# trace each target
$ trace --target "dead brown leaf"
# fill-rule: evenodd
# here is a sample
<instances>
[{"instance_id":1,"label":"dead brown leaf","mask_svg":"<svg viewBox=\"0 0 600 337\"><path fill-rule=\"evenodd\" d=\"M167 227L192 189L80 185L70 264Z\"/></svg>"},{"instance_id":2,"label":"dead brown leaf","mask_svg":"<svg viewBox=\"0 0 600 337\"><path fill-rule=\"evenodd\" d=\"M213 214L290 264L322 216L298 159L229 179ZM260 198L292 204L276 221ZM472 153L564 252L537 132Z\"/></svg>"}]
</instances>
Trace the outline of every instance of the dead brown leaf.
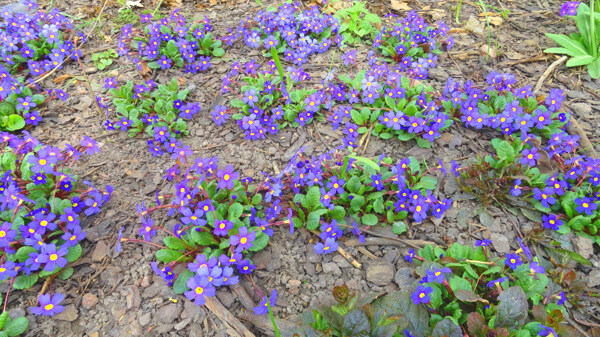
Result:
<instances>
[{"instance_id":1,"label":"dead brown leaf","mask_svg":"<svg viewBox=\"0 0 600 337\"><path fill-rule=\"evenodd\" d=\"M407 2L398 0L391 0L391 5L392 9L400 11L407 11L412 9L408 4Z\"/></svg>"},{"instance_id":2,"label":"dead brown leaf","mask_svg":"<svg viewBox=\"0 0 600 337\"><path fill-rule=\"evenodd\" d=\"M181 77L177 79L177 83L180 87L186 84L187 83L187 79L185 77Z\"/></svg>"},{"instance_id":3,"label":"dead brown leaf","mask_svg":"<svg viewBox=\"0 0 600 337\"><path fill-rule=\"evenodd\" d=\"M69 74L64 74L60 76L59 76L54 79L54 83L60 85L62 85L63 82L69 78L73 77L73 75Z\"/></svg>"},{"instance_id":4,"label":"dead brown leaf","mask_svg":"<svg viewBox=\"0 0 600 337\"><path fill-rule=\"evenodd\" d=\"M503 23L503 19L501 15L500 14L492 13L488 13L487 16L491 25L496 26L496 27L501 25ZM479 13L480 21L485 22L485 13L481 13L480 15Z\"/></svg>"}]
</instances>

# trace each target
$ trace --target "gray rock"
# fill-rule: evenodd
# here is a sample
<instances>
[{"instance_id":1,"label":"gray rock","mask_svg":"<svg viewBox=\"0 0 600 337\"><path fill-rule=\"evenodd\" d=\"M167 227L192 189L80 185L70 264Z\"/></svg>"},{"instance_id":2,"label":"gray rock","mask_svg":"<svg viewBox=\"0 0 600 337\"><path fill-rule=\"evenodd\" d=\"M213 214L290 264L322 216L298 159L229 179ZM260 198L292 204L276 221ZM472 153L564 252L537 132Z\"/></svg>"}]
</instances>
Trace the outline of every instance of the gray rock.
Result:
<instances>
[{"instance_id":1,"label":"gray rock","mask_svg":"<svg viewBox=\"0 0 600 337\"><path fill-rule=\"evenodd\" d=\"M60 313L54 316L54 319L58 320L71 322L75 321L78 317L78 312L74 305L72 303L71 305L67 305L64 310Z\"/></svg>"},{"instance_id":2,"label":"gray rock","mask_svg":"<svg viewBox=\"0 0 600 337\"><path fill-rule=\"evenodd\" d=\"M412 268L408 267L402 267L404 268L399 268L395 275L394 276L394 281L399 288L399 290L406 290L406 291L410 290L411 285L415 279L414 280L413 273L414 273Z\"/></svg>"},{"instance_id":3,"label":"gray rock","mask_svg":"<svg viewBox=\"0 0 600 337\"><path fill-rule=\"evenodd\" d=\"M589 274L586 281L588 286L591 287L595 287L600 285L600 269L593 269Z\"/></svg>"},{"instance_id":4,"label":"gray rock","mask_svg":"<svg viewBox=\"0 0 600 337\"><path fill-rule=\"evenodd\" d=\"M578 254L579 254L586 259L590 259L589 258L593 253L593 241L589 238L578 236L576 236L573 240L574 247L575 247Z\"/></svg>"},{"instance_id":5,"label":"gray rock","mask_svg":"<svg viewBox=\"0 0 600 337\"><path fill-rule=\"evenodd\" d=\"M83 308L88 310L92 308L98 303L98 299L97 296L91 293L87 293L82 297L82 301L81 304Z\"/></svg>"},{"instance_id":6,"label":"gray rock","mask_svg":"<svg viewBox=\"0 0 600 337\"><path fill-rule=\"evenodd\" d=\"M315 253L311 251L306 254L308 262L313 263L317 263L322 261L322 255L318 254Z\"/></svg>"},{"instance_id":7,"label":"gray rock","mask_svg":"<svg viewBox=\"0 0 600 337\"><path fill-rule=\"evenodd\" d=\"M8 312L8 316L12 319L14 319L18 317L24 317L26 314L25 310L17 307L18 308L9 309Z\"/></svg>"},{"instance_id":8,"label":"gray rock","mask_svg":"<svg viewBox=\"0 0 600 337\"><path fill-rule=\"evenodd\" d=\"M340 267L335 263L331 262L329 263L324 263L322 267L323 267L323 272L329 274L333 274L331 275L338 276L342 274Z\"/></svg>"},{"instance_id":9,"label":"gray rock","mask_svg":"<svg viewBox=\"0 0 600 337\"><path fill-rule=\"evenodd\" d=\"M372 283L376 285L383 286L387 285L391 282L394 277L395 270L393 264L387 261L377 261L369 264L366 270L366 277L367 281Z\"/></svg>"},{"instance_id":10,"label":"gray rock","mask_svg":"<svg viewBox=\"0 0 600 337\"><path fill-rule=\"evenodd\" d=\"M143 326L148 325L151 320L151 314L149 313L147 313L141 316L140 317L138 321L141 326Z\"/></svg>"},{"instance_id":11,"label":"gray rock","mask_svg":"<svg viewBox=\"0 0 600 337\"><path fill-rule=\"evenodd\" d=\"M593 114L592 113L592 109L590 105L586 103L575 103L571 105L571 106L573 110L578 116L583 117L588 117Z\"/></svg>"},{"instance_id":12,"label":"gray rock","mask_svg":"<svg viewBox=\"0 0 600 337\"><path fill-rule=\"evenodd\" d=\"M197 306L192 302L186 299L184 301L183 299L184 306L184 310L182 314L182 318L191 318L195 321L202 321L205 315L205 311L203 310L201 306Z\"/></svg>"},{"instance_id":13,"label":"gray rock","mask_svg":"<svg viewBox=\"0 0 600 337\"><path fill-rule=\"evenodd\" d=\"M92 261L97 262L99 262L107 256L108 251L108 247L104 241L99 241L96 246L92 254Z\"/></svg>"},{"instance_id":14,"label":"gray rock","mask_svg":"<svg viewBox=\"0 0 600 337\"><path fill-rule=\"evenodd\" d=\"M190 323L191 319L192 318L187 318L178 323L174 326L175 330L181 330L187 326Z\"/></svg>"},{"instance_id":15,"label":"gray rock","mask_svg":"<svg viewBox=\"0 0 600 337\"><path fill-rule=\"evenodd\" d=\"M174 322L179 315L181 311L181 307L174 303L165 306L159 309L157 313L158 319L161 322L166 323L170 323Z\"/></svg>"},{"instance_id":16,"label":"gray rock","mask_svg":"<svg viewBox=\"0 0 600 337\"><path fill-rule=\"evenodd\" d=\"M201 327L200 324L194 322L190 324L189 336L192 337L204 337L203 332Z\"/></svg>"},{"instance_id":17,"label":"gray rock","mask_svg":"<svg viewBox=\"0 0 600 337\"><path fill-rule=\"evenodd\" d=\"M138 287L132 286L128 291L128 292L126 296L126 300L128 309L130 309L134 307L139 307L141 304L141 298L140 293Z\"/></svg>"},{"instance_id":18,"label":"gray rock","mask_svg":"<svg viewBox=\"0 0 600 337\"><path fill-rule=\"evenodd\" d=\"M510 245L508 239L504 235L496 233L492 233L490 237L491 240L493 245L497 252L501 253L502 254L508 253L510 250Z\"/></svg>"}]
</instances>

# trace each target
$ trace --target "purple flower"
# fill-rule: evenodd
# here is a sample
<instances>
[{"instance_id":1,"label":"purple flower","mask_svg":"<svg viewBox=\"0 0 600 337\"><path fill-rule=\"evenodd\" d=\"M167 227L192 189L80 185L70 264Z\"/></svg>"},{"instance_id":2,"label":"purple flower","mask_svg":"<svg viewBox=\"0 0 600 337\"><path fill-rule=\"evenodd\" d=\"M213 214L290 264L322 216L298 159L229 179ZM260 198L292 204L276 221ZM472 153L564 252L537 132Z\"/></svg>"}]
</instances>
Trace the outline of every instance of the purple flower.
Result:
<instances>
[{"instance_id":1,"label":"purple flower","mask_svg":"<svg viewBox=\"0 0 600 337\"><path fill-rule=\"evenodd\" d=\"M44 294L40 296L38 300L40 305L39 307L30 307L31 310L35 315L52 316L61 312L65 309L64 306L59 305L60 301L61 303L65 296L59 293L55 293L51 298L49 294Z\"/></svg>"},{"instance_id":2,"label":"purple flower","mask_svg":"<svg viewBox=\"0 0 600 337\"><path fill-rule=\"evenodd\" d=\"M582 197L584 198L576 198L574 201L577 206L576 208L577 212L581 213L585 213L587 215L592 215L597 208L597 203L593 200L592 199L587 197Z\"/></svg>"},{"instance_id":3,"label":"purple flower","mask_svg":"<svg viewBox=\"0 0 600 337\"><path fill-rule=\"evenodd\" d=\"M255 103L258 102L259 98L257 95L256 90L253 88L250 89L245 91L244 95L243 100L244 103L249 105L250 107L254 107Z\"/></svg>"},{"instance_id":4,"label":"purple flower","mask_svg":"<svg viewBox=\"0 0 600 337\"><path fill-rule=\"evenodd\" d=\"M31 97L29 96L24 97L26 98L17 98L18 103L16 108L21 110L28 111L32 108L37 106L38 105L34 102L33 102Z\"/></svg>"},{"instance_id":5,"label":"purple flower","mask_svg":"<svg viewBox=\"0 0 600 337\"><path fill-rule=\"evenodd\" d=\"M114 89L118 83L115 79L115 77L108 77L110 78L106 78L105 81L104 88L108 90L109 89Z\"/></svg>"},{"instance_id":6,"label":"purple flower","mask_svg":"<svg viewBox=\"0 0 600 337\"><path fill-rule=\"evenodd\" d=\"M252 243L256 237L256 231L251 231L249 232L247 227L244 226L239 228L238 235L232 235L230 238L230 245L236 245L236 252L240 252L251 247L252 247Z\"/></svg>"},{"instance_id":7,"label":"purple flower","mask_svg":"<svg viewBox=\"0 0 600 337\"><path fill-rule=\"evenodd\" d=\"M415 253L414 249L411 248L408 250L408 254L405 257L405 261L409 261L407 262L412 263L413 261L414 256L415 258L416 252Z\"/></svg>"},{"instance_id":8,"label":"purple flower","mask_svg":"<svg viewBox=\"0 0 600 337\"><path fill-rule=\"evenodd\" d=\"M162 55L161 59L158 60L158 63L161 69L163 69L163 70L171 68L172 62L172 60L164 55Z\"/></svg>"},{"instance_id":9,"label":"purple flower","mask_svg":"<svg viewBox=\"0 0 600 337\"><path fill-rule=\"evenodd\" d=\"M485 239L487 240L477 240L475 244L475 246L479 247L480 246L484 246L482 247L489 246L492 242L493 241Z\"/></svg>"},{"instance_id":10,"label":"purple flower","mask_svg":"<svg viewBox=\"0 0 600 337\"><path fill-rule=\"evenodd\" d=\"M530 275L534 276L537 274L545 274L545 268L537 263L539 262L531 262L529 265L529 267Z\"/></svg>"},{"instance_id":11,"label":"purple flower","mask_svg":"<svg viewBox=\"0 0 600 337\"><path fill-rule=\"evenodd\" d=\"M580 3L579 1L568 1L564 3L563 4L559 12L559 15L563 17L568 15L569 16L573 16L577 15L577 10Z\"/></svg>"},{"instance_id":12,"label":"purple flower","mask_svg":"<svg viewBox=\"0 0 600 337\"><path fill-rule=\"evenodd\" d=\"M429 294L433 293L433 288L423 285L419 285L416 289L411 295L412 302L416 305L422 303L426 304L430 302L430 298Z\"/></svg>"},{"instance_id":13,"label":"purple flower","mask_svg":"<svg viewBox=\"0 0 600 337\"><path fill-rule=\"evenodd\" d=\"M211 297L215 295L215 288L211 285L209 281L209 277L205 275L195 275L187 281L187 286L191 289L183 294L190 300L193 300L195 305L201 305L205 304L206 297Z\"/></svg>"},{"instance_id":14,"label":"purple flower","mask_svg":"<svg viewBox=\"0 0 600 337\"><path fill-rule=\"evenodd\" d=\"M553 328L544 326L545 325L539 324L538 325L540 329L543 329L536 335L540 336L545 337L557 337L558 335L558 334Z\"/></svg>"},{"instance_id":15,"label":"purple flower","mask_svg":"<svg viewBox=\"0 0 600 337\"><path fill-rule=\"evenodd\" d=\"M522 265L522 262L519 256L515 254L510 253L506 255L505 265L509 267L514 270L520 265Z\"/></svg>"},{"instance_id":16,"label":"purple flower","mask_svg":"<svg viewBox=\"0 0 600 337\"><path fill-rule=\"evenodd\" d=\"M435 268L432 270L427 270L426 273L426 277L425 275L426 282L432 282L443 283L445 279L444 274L446 273L450 273L452 272L449 267L445 267L441 269L439 269L439 270Z\"/></svg>"},{"instance_id":17,"label":"purple flower","mask_svg":"<svg viewBox=\"0 0 600 337\"><path fill-rule=\"evenodd\" d=\"M258 306L253 308L255 314L258 315L262 315L267 314L269 310L268 307L272 308L276 304L277 292L275 289L273 289L270 298L268 298L265 295ZM268 306L267 305L268 302Z\"/></svg>"},{"instance_id":18,"label":"purple flower","mask_svg":"<svg viewBox=\"0 0 600 337\"><path fill-rule=\"evenodd\" d=\"M542 215L542 220L544 228L555 230L559 230L559 227L564 224L563 223L557 216L553 214L548 214L550 215Z\"/></svg>"},{"instance_id":19,"label":"purple flower","mask_svg":"<svg viewBox=\"0 0 600 337\"><path fill-rule=\"evenodd\" d=\"M520 195L521 193L521 187L519 186L521 183L522 182L521 179L515 179L514 183L513 181L513 186L510 192L512 195L516 197Z\"/></svg>"},{"instance_id":20,"label":"purple flower","mask_svg":"<svg viewBox=\"0 0 600 337\"><path fill-rule=\"evenodd\" d=\"M46 263L44 270L49 272L53 271L57 266L63 268L67 263L67 259L63 257L68 253L68 249L67 245L62 245L58 250L55 244L52 243L42 246L42 252L38 258L38 262L42 263Z\"/></svg>"},{"instance_id":21,"label":"purple flower","mask_svg":"<svg viewBox=\"0 0 600 337\"><path fill-rule=\"evenodd\" d=\"M335 239L331 237L327 237L324 242L319 242L315 244L314 249L317 254L328 254L334 251L337 251L338 247L338 245Z\"/></svg>"},{"instance_id":22,"label":"purple flower","mask_svg":"<svg viewBox=\"0 0 600 337\"><path fill-rule=\"evenodd\" d=\"M534 147L530 150L525 148L522 152L522 156L523 156L519 162L523 165L530 165L528 166L533 167L536 165L536 161L540 158L540 154L537 151L539 150L535 147Z\"/></svg>"},{"instance_id":23,"label":"purple flower","mask_svg":"<svg viewBox=\"0 0 600 337\"><path fill-rule=\"evenodd\" d=\"M230 190L233 189L235 182L239 177L239 173L238 172L234 172L233 166L229 165L227 165L225 169L226 170L220 170L217 172L217 176L220 180L217 186L220 190L225 188Z\"/></svg>"},{"instance_id":24,"label":"purple flower","mask_svg":"<svg viewBox=\"0 0 600 337\"><path fill-rule=\"evenodd\" d=\"M486 286L489 288L493 288L494 287L498 284L505 282L505 281L509 279L506 277L502 277L488 282Z\"/></svg>"},{"instance_id":25,"label":"purple flower","mask_svg":"<svg viewBox=\"0 0 600 337\"><path fill-rule=\"evenodd\" d=\"M10 242L17 236L17 231L12 229L12 225L8 222L4 222L0 228L0 247L5 247L9 246Z\"/></svg>"}]
</instances>

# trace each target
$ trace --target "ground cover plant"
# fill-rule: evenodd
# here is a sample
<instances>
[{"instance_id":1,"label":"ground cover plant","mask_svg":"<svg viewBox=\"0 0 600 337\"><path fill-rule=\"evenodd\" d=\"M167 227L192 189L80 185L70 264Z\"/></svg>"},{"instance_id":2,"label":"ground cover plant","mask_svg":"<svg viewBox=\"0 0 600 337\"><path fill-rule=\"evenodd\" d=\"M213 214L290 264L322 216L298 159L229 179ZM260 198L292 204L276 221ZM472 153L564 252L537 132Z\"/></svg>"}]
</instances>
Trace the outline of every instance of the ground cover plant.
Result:
<instances>
[{"instance_id":1,"label":"ground cover plant","mask_svg":"<svg viewBox=\"0 0 600 337\"><path fill-rule=\"evenodd\" d=\"M341 46L343 41L340 35L334 36L338 31L340 25L338 20L330 15L322 14L318 6L311 6L305 9L298 2L282 4L275 8L269 8L259 11L253 19L249 17L241 21L235 32L230 32L224 39L228 45L241 38L249 48L265 48L265 56L271 57L274 50L284 55L284 59L298 66L304 65L312 54L325 52L333 45Z\"/></svg>"},{"instance_id":2,"label":"ground cover plant","mask_svg":"<svg viewBox=\"0 0 600 337\"><path fill-rule=\"evenodd\" d=\"M275 205L286 205L294 227L305 227L310 230L320 230L321 241L314 246L316 253L327 254L336 250L337 245L336 240L341 237L344 229L350 229L363 240L361 229L377 225L392 226L394 232L401 234L408 228L404 220L410 217L412 221L419 223L431 216L440 218L453 202L449 199L438 200L432 193L437 184L437 179L430 174L444 168L440 165L429 168L426 162L420 164L414 157L406 158L397 163L393 163L391 158L382 155L375 160L357 156L353 154L343 155L341 151L335 151L316 157L306 158L300 154L293 158L284 171L276 177L269 179L265 185L269 189L264 200Z\"/></svg>"},{"instance_id":3,"label":"ground cover plant","mask_svg":"<svg viewBox=\"0 0 600 337\"><path fill-rule=\"evenodd\" d=\"M92 59L95 65L98 69L99 70L103 70L105 69L112 64L113 64L114 59L118 59L118 53L113 49L109 49L105 51L92 54Z\"/></svg>"},{"instance_id":4,"label":"ground cover plant","mask_svg":"<svg viewBox=\"0 0 600 337\"><path fill-rule=\"evenodd\" d=\"M48 284L57 277L63 280L67 279L75 272L70 265L79 259L82 253L80 241L84 239L86 234L82 229L81 222L87 217L99 212L101 208L109 199L113 188L107 185L106 191L98 191L89 181L79 182L78 176L71 173L70 166L83 155L90 155L99 151L95 141L85 136L77 146L66 145L65 150L42 144L34 138L26 136L22 138L6 133L1 133L1 184L2 200L0 206L0 218L4 222L0 228L0 245L2 252L0 268L0 282L9 284L4 300L4 314L11 288L18 289L29 289L39 281L43 281ZM33 314L52 316L65 308L59 305L63 298L63 294L55 293L50 297L51 290L45 287L39 298L40 307L31 307ZM18 324L24 325L22 332L27 328L27 321L17 320L7 321L7 317L3 314L0 318L0 325L4 325L5 335L14 336L16 328L11 325Z\"/></svg>"},{"instance_id":5,"label":"ground cover plant","mask_svg":"<svg viewBox=\"0 0 600 337\"><path fill-rule=\"evenodd\" d=\"M8 10L3 12L0 24L0 35L2 39L2 51L0 55L0 72L2 79L0 86L0 131L14 131L22 129L29 125L37 125L43 119L43 110L40 114L39 108L49 99L57 97L66 100L67 94L59 89L43 89L36 86L34 80L55 68L60 67L66 59L79 53L75 45L77 35L70 21L56 9L48 12L36 10L37 6L30 2L27 13L14 13Z\"/></svg>"},{"instance_id":6,"label":"ground cover plant","mask_svg":"<svg viewBox=\"0 0 600 337\"><path fill-rule=\"evenodd\" d=\"M409 77L417 79L426 79L428 76L428 68L436 66L437 60L437 55L442 54L442 49L449 50L454 46L453 37L448 35L449 27L441 21L434 25L428 25L423 18L418 15L415 11L409 11L405 17L394 20L396 16L390 16L391 26L384 26L380 33L376 35L373 41L373 47L380 50L385 60L392 66L397 64L396 68L408 73Z\"/></svg>"},{"instance_id":7,"label":"ground cover plant","mask_svg":"<svg viewBox=\"0 0 600 337\"><path fill-rule=\"evenodd\" d=\"M174 11L170 16L152 22L152 14L143 14L140 22L148 24L142 29L134 29L132 25L125 25L121 30L118 45L118 52L120 56L125 56L133 61L141 72L144 68L143 64L152 69L184 68L186 72L195 73L208 70L212 65L210 57L222 57L225 53L221 40L215 38L211 32L212 28L208 19L198 23L189 23L178 11Z\"/></svg>"},{"instance_id":8,"label":"ground cover plant","mask_svg":"<svg viewBox=\"0 0 600 337\"><path fill-rule=\"evenodd\" d=\"M317 333L326 333L331 336L361 335L370 336L440 336L459 337L467 333L471 336L542 336L577 335L576 331L568 326L564 320L566 295L545 273L549 263L533 256L531 250L519 241L520 249L501 258L492 257L487 248L489 240L479 241L475 248L455 243L446 250L428 245L416 252L410 248L405 260L419 265L414 268L414 274L417 278L413 283L413 292L403 291L375 294L363 297L357 292L350 293L347 286L335 287L333 295L338 304L331 306L322 306L303 313L303 326L300 335L311 336Z\"/></svg>"},{"instance_id":9,"label":"ground cover plant","mask_svg":"<svg viewBox=\"0 0 600 337\"><path fill-rule=\"evenodd\" d=\"M232 166L228 165L225 169L218 169L218 158L206 158L188 162L188 155L183 155L178 160L178 164L169 169L166 178L175 182L177 192L173 195L157 193L155 202L146 207L145 202L137 206L142 225L138 232L141 239L123 238L120 233L117 251L121 249L121 242L143 242L161 248L156 251L156 262L152 262L152 269L170 285L177 294L183 294L197 305L203 305L208 297L214 296L216 287L232 285L237 283L240 275L249 275L255 268L250 258L251 254L264 248L273 232L265 218L265 211L261 205L262 197L255 188L249 185L250 179L240 179L239 173L234 171ZM178 222L171 229L154 222L152 216L159 210L168 210L168 216L177 216ZM152 243L151 239L160 232L164 232L163 245ZM277 213L279 209L275 206L266 210L267 213Z\"/></svg>"},{"instance_id":10,"label":"ground cover plant","mask_svg":"<svg viewBox=\"0 0 600 337\"><path fill-rule=\"evenodd\" d=\"M108 120L104 123L108 130L114 130L127 131L130 137L135 137L144 133L152 138L147 140L149 149L154 156L162 156L165 152L172 155L173 159L177 158L179 150L183 150L179 138L188 133L186 120L189 120L200 111L199 103L185 102L189 91L188 89L179 90L176 78L166 85L158 85L151 80L140 84L135 84L131 81L118 87L115 78L107 78L105 88L109 89L110 101L115 113L115 121ZM102 107L107 109L107 118L109 109L107 105L100 103Z\"/></svg>"},{"instance_id":11,"label":"ground cover plant","mask_svg":"<svg viewBox=\"0 0 600 337\"><path fill-rule=\"evenodd\" d=\"M335 11L334 16L340 21L340 26L337 33L342 36L344 44L351 45L357 44L363 40L372 40L373 38L381 29L383 21L379 16L370 12L366 6L366 2L362 1L355 1L351 7L345 8Z\"/></svg>"},{"instance_id":12,"label":"ground cover plant","mask_svg":"<svg viewBox=\"0 0 600 337\"><path fill-rule=\"evenodd\" d=\"M585 3L574 1L565 2L561 8L560 13L561 16L568 16L574 20L578 29L578 33L573 33L568 36L560 34L553 34L547 33L546 35L560 45L560 47L553 47L543 51L547 53L564 54L572 58L566 63L567 67L571 67L586 66L589 75L594 79L600 78L600 61L599 57L600 49L600 26L597 22L600 12L597 5L595 5L595 0L591 0L589 8Z\"/></svg>"}]
</instances>

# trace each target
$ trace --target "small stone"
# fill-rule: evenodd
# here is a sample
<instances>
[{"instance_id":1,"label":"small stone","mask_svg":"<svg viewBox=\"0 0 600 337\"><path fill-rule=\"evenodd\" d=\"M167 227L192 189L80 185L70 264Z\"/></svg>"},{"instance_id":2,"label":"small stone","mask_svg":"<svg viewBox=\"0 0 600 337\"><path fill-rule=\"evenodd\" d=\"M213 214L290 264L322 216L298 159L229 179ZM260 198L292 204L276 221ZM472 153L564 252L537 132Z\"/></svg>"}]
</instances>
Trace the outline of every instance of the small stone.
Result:
<instances>
[{"instance_id":1,"label":"small stone","mask_svg":"<svg viewBox=\"0 0 600 337\"><path fill-rule=\"evenodd\" d=\"M413 281L415 280L413 276L414 273L412 268L408 267L402 267L404 268L399 268L395 275L394 276L394 281L398 286L401 291L404 290L409 290Z\"/></svg>"},{"instance_id":2,"label":"small stone","mask_svg":"<svg viewBox=\"0 0 600 337\"><path fill-rule=\"evenodd\" d=\"M196 305L191 301L190 301L186 299L184 301L183 299L184 306L184 310L182 314L182 318L191 318L195 321L202 321L205 315L205 311L203 310L201 306Z\"/></svg>"},{"instance_id":3,"label":"small stone","mask_svg":"<svg viewBox=\"0 0 600 337\"><path fill-rule=\"evenodd\" d=\"M509 252L510 250L510 245L507 238L504 235L496 233L492 233L490 237L492 241L492 243L494 247L498 253L505 254Z\"/></svg>"},{"instance_id":4,"label":"small stone","mask_svg":"<svg viewBox=\"0 0 600 337\"><path fill-rule=\"evenodd\" d=\"M147 313L141 316L140 317L138 321L141 326L144 326L150 323L151 318L151 314L149 313Z\"/></svg>"},{"instance_id":5,"label":"small stone","mask_svg":"<svg viewBox=\"0 0 600 337\"><path fill-rule=\"evenodd\" d=\"M335 263L330 263L324 263L322 267L323 267L323 272L329 274L336 276L342 275L340 267Z\"/></svg>"},{"instance_id":6,"label":"small stone","mask_svg":"<svg viewBox=\"0 0 600 337\"><path fill-rule=\"evenodd\" d=\"M92 261L97 262L99 262L103 260L107 255L108 251L108 247L104 241L99 241L96 246L92 254Z\"/></svg>"},{"instance_id":7,"label":"small stone","mask_svg":"<svg viewBox=\"0 0 600 337\"><path fill-rule=\"evenodd\" d=\"M158 320L164 323L170 323L174 322L179 315L181 308L177 306L179 305L172 303L174 304L169 304L159 309L157 313Z\"/></svg>"},{"instance_id":8,"label":"small stone","mask_svg":"<svg viewBox=\"0 0 600 337\"><path fill-rule=\"evenodd\" d=\"M89 310L95 306L98 302L98 300L97 296L91 293L87 293L82 297L82 301L81 304L83 308Z\"/></svg>"},{"instance_id":9,"label":"small stone","mask_svg":"<svg viewBox=\"0 0 600 337\"><path fill-rule=\"evenodd\" d=\"M383 286L388 284L393 280L395 270L393 264L387 261L377 261L368 265L366 272L366 277L367 281L372 283L376 285Z\"/></svg>"},{"instance_id":10,"label":"small stone","mask_svg":"<svg viewBox=\"0 0 600 337\"><path fill-rule=\"evenodd\" d=\"M54 316L54 319L63 321L67 321L71 322L75 321L78 317L78 313L77 310L73 304L69 305L67 305L64 310L60 313Z\"/></svg>"},{"instance_id":11,"label":"small stone","mask_svg":"<svg viewBox=\"0 0 600 337\"><path fill-rule=\"evenodd\" d=\"M289 279L288 283L291 289L292 288L297 288L301 285L301 281L299 280L292 280L294 279L290 280Z\"/></svg>"},{"instance_id":12,"label":"small stone","mask_svg":"<svg viewBox=\"0 0 600 337\"><path fill-rule=\"evenodd\" d=\"M600 269L593 269L589 274L586 281L587 281L587 285L590 287L595 287L600 285Z\"/></svg>"},{"instance_id":13,"label":"small stone","mask_svg":"<svg viewBox=\"0 0 600 337\"><path fill-rule=\"evenodd\" d=\"M187 318L178 323L174 326L175 330L181 330L187 326L190 323L191 319L192 318Z\"/></svg>"},{"instance_id":14,"label":"small stone","mask_svg":"<svg viewBox=\"0 0 600 337\"><path fill-rule=\"evenodd\" d=\"M573 240L574 246L576 249L577 253L586 259L589 259L590 257L593 253L593 243L592 239L580 236L576 236Z\"/></svg>"},{"instance_id":15,"label":"small stone","mask_svg":"<svg viewBox=\"0 0 600 337\"><path fill-rule=\"evenodd\" d=\"M587 118L594 114L592 114L592 109L590 105L586 103L573 103L571 106L573 110L579 117Z\"/></svg>"},{"instance_id":16,"label":"small stone","mask_svg":"<svg viewBox=\"0 0 600 337\"><path fill-rule=\"evenodd\" d=\"M126 298L128 310L134 307L139 307L141 304L141 298L140 293L138 288L134 286L132 286L128 291Z\"/></svg>"},{"instance_id":17,"label":"small stone","mask_svg":"<svg viewBox=\"0 0 600 337\"><path fill-rule=\"evenodd\" d=\"M322 255L318 254L315 253L311 251L306 254L308 262L313 263L317 263L322 261Z\"/></svg>"}]
</instances>

